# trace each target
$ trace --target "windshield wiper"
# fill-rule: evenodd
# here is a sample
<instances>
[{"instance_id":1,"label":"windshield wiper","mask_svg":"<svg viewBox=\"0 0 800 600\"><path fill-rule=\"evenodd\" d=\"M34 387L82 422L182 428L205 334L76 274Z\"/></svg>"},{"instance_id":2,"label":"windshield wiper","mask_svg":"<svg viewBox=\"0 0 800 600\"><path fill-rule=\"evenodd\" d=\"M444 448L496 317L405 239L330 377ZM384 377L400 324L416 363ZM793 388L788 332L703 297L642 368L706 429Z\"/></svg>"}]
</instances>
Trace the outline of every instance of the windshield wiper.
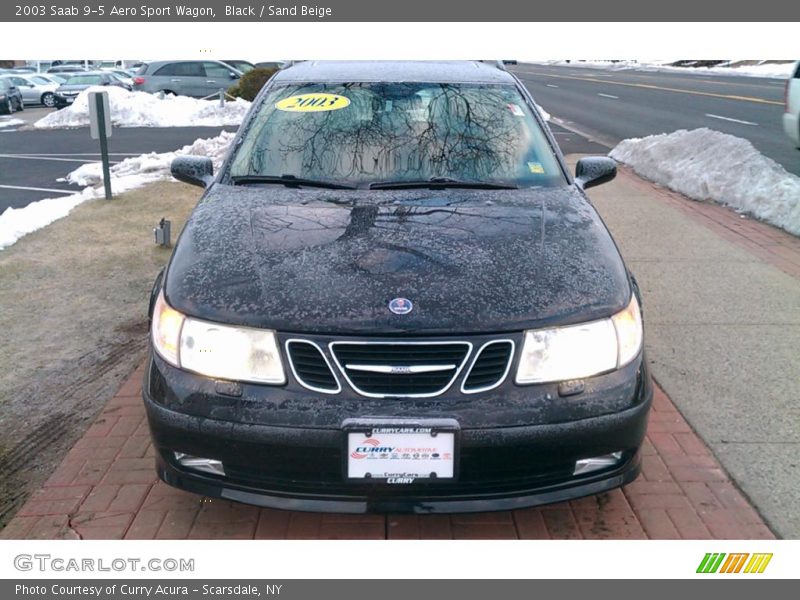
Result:
<instances>
[{"instance_id":1,"label":"windshield wiper","mask_svg":"<svg viewBox=\"0 0 800 600\"><path fill-rule=\"evenodd\" d=\"M313 187L329 189L356 189L355 186L331 181L317 180L303 178L299 178L293 175L282 175L278 176L266 175L244 175L240 176L232 176L233 185L262 184L280 184L292 187Z\"/></svg>"},{"instance_id":2,"label":"windshield wiper","mask_svg":"<svg viewBox=\"0 0 800 600\"><path fill-rule=\"evenodd\" d=\"M518 185L495 182L488 182L461 180L454 179L446 177L432 177L428 180L394 181L377 182L370 184L369 189L398 189L431 188L435 189L450 188L489 189L518 189Z\"/></svg>"}]
</instances>

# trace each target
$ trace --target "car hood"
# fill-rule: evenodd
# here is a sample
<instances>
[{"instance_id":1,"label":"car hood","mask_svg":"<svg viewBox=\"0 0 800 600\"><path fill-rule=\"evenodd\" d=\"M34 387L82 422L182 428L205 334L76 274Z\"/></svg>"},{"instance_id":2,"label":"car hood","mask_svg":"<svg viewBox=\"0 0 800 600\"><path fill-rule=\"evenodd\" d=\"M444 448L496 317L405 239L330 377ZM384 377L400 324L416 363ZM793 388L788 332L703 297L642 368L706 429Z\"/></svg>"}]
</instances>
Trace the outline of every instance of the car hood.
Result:
<instances>
[{"instance_id":1,"label":"car hood","mask_svg":"<svg viewBox=\"0 0 800 600\"><path fill-rule=\"evenodd\" d=\"M60 85L57 89L58 92L79 92L84 90L92 86L94 84L79 84L71 85L63 84L65 85Z\"/></svg>"},{"instance_id":2,"label":"car hood","mask_svg":"<svg viewBox=\"0 0 800 600\"><path fill-rule=\"evenodd\" d=\"M626 306L631 294L627 273L614 242L593 207L577 188L489 191L459 190L351 191L285 188L281 186L233 187L215 184L201 200L187 223L175 249L165 279L166 302L186 314L211 321L304 333L381 335L509 332L545 325L573 323L606 317ZM392 314L387 305L398 296L412 300L414 310L404 315Z\"/></svg>"}]
</instances>

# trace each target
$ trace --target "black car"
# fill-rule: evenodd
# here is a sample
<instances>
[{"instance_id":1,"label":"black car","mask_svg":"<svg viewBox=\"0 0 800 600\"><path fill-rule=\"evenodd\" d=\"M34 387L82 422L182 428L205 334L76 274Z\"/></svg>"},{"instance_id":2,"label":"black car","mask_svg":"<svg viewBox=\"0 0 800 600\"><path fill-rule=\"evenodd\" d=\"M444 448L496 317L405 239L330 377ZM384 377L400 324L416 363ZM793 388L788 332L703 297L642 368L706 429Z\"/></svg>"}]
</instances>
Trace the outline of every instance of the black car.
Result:
<instances>
[{"instance_id":1,"label":"black car","mask_svg":"<svg viewBox=\"0 0 800 600\"><path fill-rule=\"evenodd\" d=\"M10 114L16 111L20 111L24 110L24 104L21 92L8 77L4 77L0 74L0 114Z\"/></svg>"},{"instance_id":2,"label":"black car","mask_svg":"<svg viewBox=\"0 0 800 600\"><path fill-rule=\"evenodd\" d=\"M142 392L157 456L157 473L169 484L201 494L265 506L298 510L452 512L511 509L590 495L623 485L637 477L652 388L644 353L639 291L608 231L583 190L613 178L616 164L606 157L581 159L573 179L549 130L524 86L501 67L475 62L306 62L279 71L258 95L216 177L209 158L182 156L171 164L174 177L207 189L183 230L167 268L156 281L151 298L151 354Z\"/></svg>"},{"instance_id":3,"label":"black car","mask_svg":"<svg viewBox=\"0 0 800 600\"><path fill-rule=\"evenodd\" d=\"M85 72L72 74L66 82L57 88L54 94L55 100L55 108L61 109L72 104L79 93L92 86L110 86L121 87L130 90L130 87L124 83L112 73L99 71L95 72Z\"/></svg>"}]
</instances>

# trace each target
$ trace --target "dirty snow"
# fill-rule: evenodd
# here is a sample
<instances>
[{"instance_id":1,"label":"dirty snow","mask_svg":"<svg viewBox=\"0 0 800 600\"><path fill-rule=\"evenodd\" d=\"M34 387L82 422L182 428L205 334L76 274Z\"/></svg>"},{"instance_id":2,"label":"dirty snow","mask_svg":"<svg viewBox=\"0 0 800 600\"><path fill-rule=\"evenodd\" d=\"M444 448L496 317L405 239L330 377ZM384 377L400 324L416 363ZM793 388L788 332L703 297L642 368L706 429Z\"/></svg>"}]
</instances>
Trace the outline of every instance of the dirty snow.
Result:
<instances>
[{"instance_id":1,"label":"dirty snow","mask_svg":"<svg viewBox=\"0 0 800 600\"><path fill-rule=\"evenodd\" d=\"M637 174L696 200L712 201L729 206L740 212L752 215L800 237L800 178L787 172L782 166L762 154L747 140L706 128L691 130L680 130L672 133L624 140L609 153L611 157L632 167Z\"/></svg>"},{"instance_id":2,"label":"dirty snow","mask_svg":"<svg viewBox=\"0 0 800 600\"><path fill-rule=\"evenodd\" d=\"M0 128L4 128L21 125L25 125L25 121L20 119L14 118L4 117L0 117Z\"/></svg>"},{"instance_id":3,"label":"dirty snow","mask_svg":"<svg viewBox=\"0 0 800 600\"><path fill-rule=\"evenodd\" d=\"M239 126L250 107L251 103L242 99L227 102L220 108L218 100L203 100L182 96L167 95L162 99L157 95L144 92L124 90L124 88L95 86L81 92L71 106L49 114L35 123L34 127L42 129L53 129L89 126L88 93L95 91L108 91L112 125L119 127L171 127L194 126Z\"/></svg>"},{"instance_id":4,"label":"dirty snow","mask_svg":"<svg viewBox=\"0 0 800 600\"><path fill-rule=\"evenodd\" d=\"M624 60L619 61L601 60L577 60L568 62L562 60L532 63L562 66L585 67L598 69L617 70L661 71L709 75L725 75L759 77L786 79L792 75L795 64L791 62L779 63L769 63L737 66L736 63L711 67L675 67L668 64L675 61L646 61Z\"/></svg>"},{"instance_id":5,"label":"dirty snow","mask_svg":"<svg viewBox=\"0 0 800 600\"><path fill-rule=\"evenodd\" d=\"M88 163L70 173L64 180L86 187L80 192L69 196L45 199L30 204L20 209L8 208L0 216L0 250L11 245L24 236L68 215L74 207L88 200L104 197L104 188L102 184L102 163ZM169 176L170 163L176 156L188 154L208 156L212 159L215 169L219 168L235 135L224 131L216 138L200 139L176 151L158 154L152 153L128 158L117 164L111 166L111 186L114 194L121 193Z\"/></svg>"}]
</instances>

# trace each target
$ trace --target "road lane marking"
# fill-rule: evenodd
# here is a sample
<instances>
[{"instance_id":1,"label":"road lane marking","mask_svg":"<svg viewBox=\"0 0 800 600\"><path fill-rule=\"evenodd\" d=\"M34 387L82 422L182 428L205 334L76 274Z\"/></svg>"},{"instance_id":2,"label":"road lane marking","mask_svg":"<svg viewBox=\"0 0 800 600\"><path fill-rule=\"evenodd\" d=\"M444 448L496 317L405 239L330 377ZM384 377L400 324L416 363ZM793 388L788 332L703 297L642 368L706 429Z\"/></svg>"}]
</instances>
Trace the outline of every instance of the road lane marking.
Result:
<instances>
[{"instance_id":1,"label":"road lane marking","mask_svg":"<svg viewBox=\"0 0 800 600\"><path fill-rule=\"evenodd\" d=\"M559 88L559 86L552 84L546 84L546 87L555 88Z\"/></svg>"},{"instance_id":2,"label":"road lane marking","mask_svg":"<svg viewBox=\"0 0 800 600\"><path fill-rule=\"evenodd\" d=\"M0 188L6 189L10 189L32 191L40 191L45 192L58 193L66 195L72 195L80 193L79 191L71 190L56 189L35 187L20 186L0 185Z\"/></svg>"},{"instance_id":3,"label":"road lane marking","mask_svg":"<svg viewBox=\"0 0 800 600\"><path fill-rule=\"evenodd\" d=\"M672 92L734 100L783 106L783 102L748 96L731 95L693 90L689 90L641 83L632 83L599 79L591 77L580 77L565 75L558 75L540 72L530 72L531 75L598 83L609 85L614 85Z\"/></svg>"},{"instance_id":4,"label":"road lane marking","mask_svg":"<svg viewBox=\"0 0 800 600\"><path fill-rule=\"evenodd\" d=\"M597 93L597 95L603 97L613 99L619 99L619 97L617 96L607 94L603 93Z\"/></svg>"},{"instance_id":5,"label":"road lane marking","mask_svg":"<svg viewBox=\"0 0 800 600\"><path fill-rule=\"evenodd\" d=\"M753 126L758 126L758 124L756 123L717 115L706 113L705 116L716 119L748 125Z\"/></svg>"}]
</instances>

